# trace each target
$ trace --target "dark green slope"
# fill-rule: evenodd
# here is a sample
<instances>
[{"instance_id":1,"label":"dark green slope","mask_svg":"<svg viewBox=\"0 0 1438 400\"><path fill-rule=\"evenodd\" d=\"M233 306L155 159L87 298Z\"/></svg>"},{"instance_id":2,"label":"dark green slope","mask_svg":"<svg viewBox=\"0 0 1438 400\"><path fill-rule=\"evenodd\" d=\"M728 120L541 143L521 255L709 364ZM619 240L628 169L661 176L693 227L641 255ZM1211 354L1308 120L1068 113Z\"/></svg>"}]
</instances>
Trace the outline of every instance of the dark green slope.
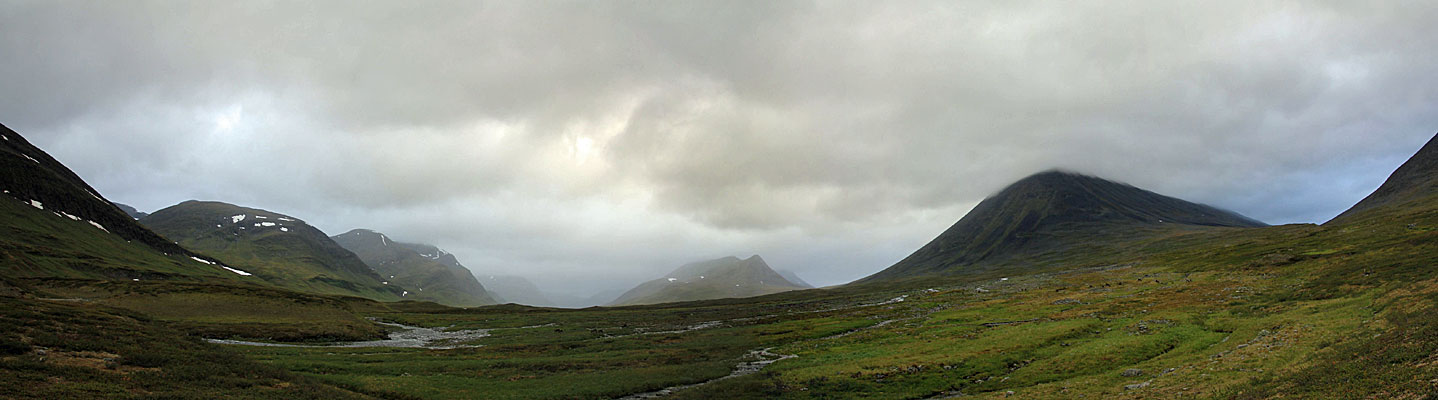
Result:
<instances>
[{"instance_id":1,"label":"dark green slope","mask_svg":"<svg viewBox=\"0 0 1438 400\"><path fill-rule=\"evenodd\" d=\"M358 257L337 244L321 231L296 218L277 213L218 202L188 201L154 212L139 222L186 247L214 255L234 267L248 272L280 287L311 293L349 295L387 301L400 300L404 289L395 285L383 285L381 277Z\"/></svg>"},{"instance_id":2,"label":"dark green slope","mask_svg":"<svg viewBox=\"0 0 1438 400\"><path fill-rule=\"evenodd\" d=\"M1349 209L1328 222L1328 224L1345 222L1358 218L1369 211L1378 208L1422 200L1438 192L1438 135L1434 136L1419 151L1392 173L1379 188Z\"/></svg>"},{"instance_id":3,"label":"dark green slope","mask_svg":"<svg viewBox=\"0 0 1438 400\"><path fill-rule=\"evenodd\" d=\"M255 278L238 275L223 269L210 257L189 251L143 227L119 208L106 200L94 189L66 167L13 131L0 124L0 210L0 275L16 278L75 278L120 280L147 279L176 279L189 281L260 282Z\"/></svg>"},{"instance_id":4,"label":"dark green slope","mask_svg":"<svg viewBox=\"0 0 1438 400\"><path fill-rule=\"evenodd\" d=\"M402 294L406 299L425 300L447 305L464 307L494 304L498 303L466 267L461 266L454 256L431 245L402 243L396 242L381 233L364 229L357 229L330 238L336 243L355 254L365 263L379 273L388 284L407 288Z\"/></svg>"},{"instance_id":5,"label":"dark green slope","mask_svg":"<svg viewBox=\"0 0 1438 400\"><path fill-rule=\"evenodd\" d=\"M1070 172L1048 171L1022 179L983 201L950 228L914 253L888 268L859 282L869 282L909 278L919 276L962 273L973 269L967 266L1034 260L1072 250L1105 251L1091 247L1092 243L1117 243L1154 232L1205 227L1258 227L1266 225L1235 213L1158 194L1128 185Z\"/></svg>"},{"instance_id":6,"label":"dark green slope","mask_svg":"<svg viewBox=\"0 0 1438 400\"><path fill-rule=\"evenodd\" d=\"M162 252L186 254L184 249L133 222L128 215L103 197L75 173L7 127L0 125L0 188L6 195L50 212L63 212L76 217L83 221L93 221L105 230L129 241L139 242Z\"/></svg>"},{"instance_id":7,"label":"dark green slope","mask_svg":"<svg viewBox=\"0 0 1438 400\"><path fill-rule=\"evenodd\" d=\"M664 277L643 283L625 293L610 304L614 305L632 305L729 298L751 297L806 288L785 279L766 264L757 254L746 259L729 257L684 265Z\"/></svg>"}]
</instances>

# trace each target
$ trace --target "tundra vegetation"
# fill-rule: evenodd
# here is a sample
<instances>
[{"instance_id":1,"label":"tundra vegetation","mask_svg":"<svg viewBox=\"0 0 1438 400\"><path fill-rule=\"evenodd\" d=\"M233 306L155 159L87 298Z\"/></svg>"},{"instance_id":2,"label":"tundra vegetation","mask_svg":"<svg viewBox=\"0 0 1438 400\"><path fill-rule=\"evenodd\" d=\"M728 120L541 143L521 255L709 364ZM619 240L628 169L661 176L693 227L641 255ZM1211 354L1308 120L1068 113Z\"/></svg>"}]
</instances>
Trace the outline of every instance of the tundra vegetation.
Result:
<instances>
[{"instance_id":1,"label":"tundra vegetation","mask_svg":"<svg viewBox=\"0 0 1438 400\"><path fill-rule=\"evenodd\" d=\"M795 290L755 297L583 309L540 308L509 304L462 308L412 300L384 302L340 294L302 291L220 269L199 253L170 253L114 232L148 235L144 228L113 226L106 230L34 205L22 196L63 195L61 189L0 197L0 384L8 398L383 398L387 399L760 398L942 398L956 396L1054 398L1425 398L1438 392L1438 198L1430 176L1431 145L1393 178L1404 186L1380 191L1363 208L1324 225L1242 226L1161 225L1136 233L1117 225L1098 225L1091 244L1071 238L1016 250L1041 252L943 273L898 274L834 288ZM336 347L329 344L382 338L404 326L483 332L444 346L394 347ZM81 219L121 210L77 202ZM285 347L214 344L214 339L289 344ZM6 163L10 176L28 176L32 164ZM6 147L7 152L30 155L37 149Z\"/></svg>"}]
</instances>

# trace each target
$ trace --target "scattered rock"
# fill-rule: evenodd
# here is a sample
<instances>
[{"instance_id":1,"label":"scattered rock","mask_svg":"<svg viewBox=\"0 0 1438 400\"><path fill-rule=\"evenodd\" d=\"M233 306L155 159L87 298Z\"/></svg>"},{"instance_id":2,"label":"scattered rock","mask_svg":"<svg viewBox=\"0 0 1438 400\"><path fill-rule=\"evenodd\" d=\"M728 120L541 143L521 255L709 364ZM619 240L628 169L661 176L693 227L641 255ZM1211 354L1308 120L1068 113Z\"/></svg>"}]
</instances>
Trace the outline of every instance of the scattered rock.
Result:
<instances>
[{"instance_id":1,"label":"scattered rock","mask_svg":"<svg viewBox=\"0 0 1438 400\"><path fill-rule=\"evenodd\" d=\"M1122 371L1120 375L1124 377L1135 377L1143 375L1144 372L1140 369L1133 368Z\"/></svg>"},{"instance_id":2,"label":"scattered rock","mask_svg":"<svg viewBox=\"0 0 1438 400\"><path fill-rule=\"evenodd\" d=\"M1061 299L1053 302L1054 303L1051 304L1056 305L1080 304L1081 302L1079 300L1075 299Z\"/></svg>"},{"instance_id":3,"label":"scattered rock","mask_svg":"<svg viewBox=\"0 0 1438 400\"><path fill-rule=\"evenodd\" d=\"M1125 390L1136 390L1145 388L1150 385L1150 381L1141 382L1141 383L1126 385L1124 387Z\"/></svg>"}]
</instances>

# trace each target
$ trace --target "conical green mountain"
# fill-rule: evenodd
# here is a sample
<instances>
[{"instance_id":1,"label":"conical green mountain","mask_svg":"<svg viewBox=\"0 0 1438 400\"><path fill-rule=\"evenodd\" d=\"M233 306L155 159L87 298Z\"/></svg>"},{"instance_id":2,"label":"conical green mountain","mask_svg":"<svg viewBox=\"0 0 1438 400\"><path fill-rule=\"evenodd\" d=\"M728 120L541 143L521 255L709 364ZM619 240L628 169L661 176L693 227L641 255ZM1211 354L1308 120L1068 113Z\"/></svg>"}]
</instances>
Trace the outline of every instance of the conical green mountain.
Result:
<instances>
[{"instance_id":1,"label":"conical green mountain","mask_svg":"<svg viewBox=\"0 0 1438 400\"><path fill-rule=\"evenodd\" d=\"M155 212L139 221L145 226L183 246L213 255L234 267L248 272L277 286L309 293L349 295L389 301L400 300L405 289L399 286L383 284L380 276L354 254L337 244L321 231L296 218L282 214L219 202L191 200Z\"/></svg>"},{"instance_id":2,"label":"conical green mountain","mask_svg":"<svg viewBox=\"0 0 1438 400\"><path fill-rule=\"evenodd\" d=\"M1329 223L1349 221L1355 219L1372 210L1426 199L1438 192L1438 135L1434 135L1419 151L1392 173L1379 188L1349 209L1328 222Z\"/></svg>"},{"instance_id":3,"label":"conical green mountain","mask_svg":"<svg viewBox=\"0 0 1438 400\"><path fill-rule=\"evenodd\" d=\"M79 278L129 281L137 279L174 279L190 281L235 281L258 282L255 278L230 272L209 256L192 252L143 227L119 208L102 197L98 192L65 166L12 130L0 124L0 221L0 268L0 275L15 278Z\"/></svg>"},{"instance_id":4,"label":"conical green mountain","mask_svg":"<svg viewBox=\"0 0 1438 400\"><path fill-rule=\"evenodd\" d=\"M396 242L381 233L365 229L355 229L331 238L339 245L352 252L378 273L387 284L401 286L407 290L401 294L407 299L424 300L452 306L466 307L494 304L498 303L468 269L459 264L454 256L431 245L403 243Z\"/></svg>"},{"instance_id":5,"label":"conical green mountain","mask_svg":"<svg viewBox=\"0 0 1438 400\"><path fill-rule=\"evenodd\" d=\"M1266 224L1235 213L1158 194L1132 186L1085 175L1060 171L1048 171L1024 178L983 201L950 228L914 253L892 266L860 281L868 282L919 276L953 274L974 270L973 265L1025 261L1064 253L1087 243L1118 243L1125 236L1178 227L1258 227Z\"/></svg>"},{"instance_id":6,"label":"conical green mountain","mask_svg":"<svg viewBox=\"0 0 1438 400\"><path fill-rule=\"evenodd\" d=\"M684 265L664 277L643 283L620 296L610 304L615 305L625 305L648 304L713 299L750 297L806 288L787 280L771 268L757 254L746 259L730 257Z\"/></svg>"}]
</instances>

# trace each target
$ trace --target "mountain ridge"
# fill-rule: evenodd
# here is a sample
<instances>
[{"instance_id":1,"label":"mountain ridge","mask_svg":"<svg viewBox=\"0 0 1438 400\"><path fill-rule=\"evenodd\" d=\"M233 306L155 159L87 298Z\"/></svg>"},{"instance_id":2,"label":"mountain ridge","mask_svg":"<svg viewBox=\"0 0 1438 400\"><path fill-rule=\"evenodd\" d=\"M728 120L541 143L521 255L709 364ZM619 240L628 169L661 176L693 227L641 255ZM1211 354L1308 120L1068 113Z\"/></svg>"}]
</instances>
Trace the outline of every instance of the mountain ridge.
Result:
<instances>
[{"instance_id":1,"label":"mountain ridge","mask_svg":"<svg viewBox=\"0 0 1438 400\"><path fill-rule=\"evenodd\" d=\"M335 243L358 256L360 260L378 273L387 285L395 285L408 289L401 295L407 299L427 300L451 306L464 307L497 304L497 300L476 278L470 270L461 265L453 255L433 245L398 242L379 232L367 229L354 229L345 233L330 237Z\"/></svg>"},{"instance_id":2,"label":"mountain ridge","mask_svg":"<svg viewBox=\"0 0 1438 400\"><path fill-rule=\"evenodd\" d=\"M213 254L232 266L256 275L267 281L284 288L310 293L351 295L386 301L401 300L403 288L382 284L380 276L357 256L336 243L321 231L295 217L270 211L214 201L189 200L154 212L138 222L184 246Z\"/></svg>"},{"instance_id":3,"label":"mountain ridge","mask_svg":"<svg viewBox=\"0 0 1438 400\"><path fill-rule=\"evenodd\" d=\"M21 135L0 123L0 152L10 156L0 156L0 182L6 195L31 203L35 207L55 212L62 211L82 220L90 221L106 230L127 240L137 241L158 251L169 254L197 255L138 224L133 224L134 219L113 203L105 199L100 193L72 171L47 153L32 144Z\"/></svg>"},{"instance_id":4,"label":"mountain ridge","mask_svg":"<svg viewBox=\"0 0 1438 400\"><path fill-rule=\"evenodd\" d=\"M958 221L928 243L896 264L857 282L869 282L925 275L963 273L961 267L984 263L996 263L1044 253L1061 252L1093 235L1113 235L1133 231L1174 227L1260 227L1266 224L1232 212L1159 194L1129 185L1071 171L1049 170L1020 179L982 201Z\"/></svg>"}]
</instances>

